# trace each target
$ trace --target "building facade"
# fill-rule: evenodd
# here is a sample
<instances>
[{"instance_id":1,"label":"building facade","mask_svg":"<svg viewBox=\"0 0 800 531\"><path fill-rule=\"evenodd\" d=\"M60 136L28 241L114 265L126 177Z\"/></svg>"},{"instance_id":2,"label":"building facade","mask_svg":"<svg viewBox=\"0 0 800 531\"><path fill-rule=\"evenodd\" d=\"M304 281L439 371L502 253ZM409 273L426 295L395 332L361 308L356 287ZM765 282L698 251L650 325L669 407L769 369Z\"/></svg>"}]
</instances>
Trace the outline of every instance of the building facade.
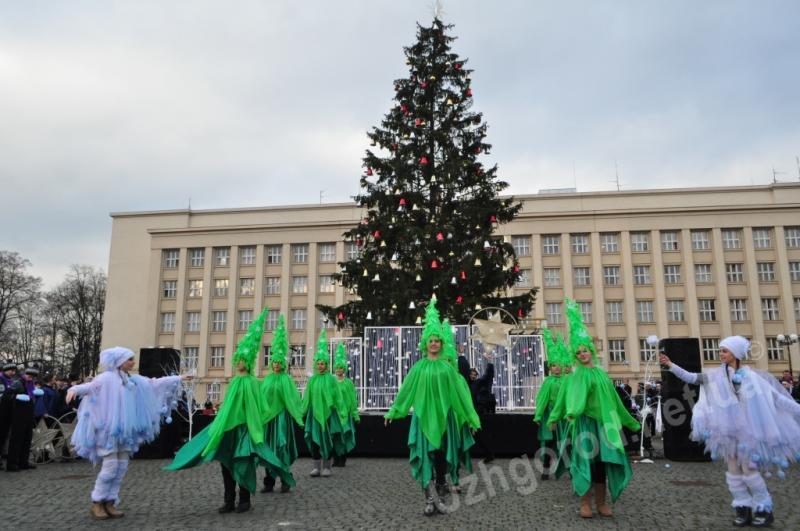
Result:
<instances>
[{"instance_id":1,"label":"building facade","mask_svg":"<svg viewBox=\"0 0 800 531\"><path fill-rule=\"evenodd\" d=\"M800 369L799 345L783 349L775 337L798 332L800 317L800 183L762 186L673 189L588 193L563 193L517 196L524 205L518 218L498 230L515 247L523 275L517 290L540 287L533 318L547 321L552 329L564 331L563 297L576 299L597 342L602 362L613 378L641 379L650 352L646 337L699 337L704 365L717 364L719 339L736 333L753 339L753 364L776 373L788 368L791 350L793 368ZM238 209L114 213L109 268L109 283L103 334L103 346L126 345L134 349L156 345L180 349L214 399L232 373L230 359L240 336L263 307L270 308L259 371L264 370L271 334L280 312L286 317L295 367L308 365L320 328L329 327L314 305L343 303L348 295L331 279L338 263L357 251L353 243L343 241L342 233L360 221L363 211L353 203Z\"/></svg>"}]
</instances>

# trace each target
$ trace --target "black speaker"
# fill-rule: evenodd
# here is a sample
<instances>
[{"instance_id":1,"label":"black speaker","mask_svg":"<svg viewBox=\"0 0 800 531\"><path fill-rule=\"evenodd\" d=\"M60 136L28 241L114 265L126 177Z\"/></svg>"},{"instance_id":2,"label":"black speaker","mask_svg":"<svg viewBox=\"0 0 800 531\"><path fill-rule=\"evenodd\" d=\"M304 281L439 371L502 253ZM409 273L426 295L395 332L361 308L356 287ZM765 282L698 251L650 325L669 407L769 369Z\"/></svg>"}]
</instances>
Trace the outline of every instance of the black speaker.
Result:
<instances>
[{"instance_id":1,"label":"black speaker","mask_svg":"<svg viewBox=\"0 0 800 531\"><path fill-rule=\"evenodd\" d=\"M665 458L676 461L709 461L703 445L690 440L692 412L692 407L699 397L699 386L686 384L675 376L668 370L662 367L662 417L664 429L663 440ZM668 338L660 341L659 347L675 364L690 372L701 372L702 368L700 357L699 340L695 338Z\"/></svg>"},{"instance_id":2,"label":"black speaker","mask_svg":"<svg viewBox=\"0 0 800 531\"><path fill-rule=\"evenodd\" d=\"M139 362L139 374L146 377L155 378L166 376L173 374L179 374L180 370L180 352L178 349L161 347L152 347L150 348L141 348Z\"/></svg>"}]
</instances>

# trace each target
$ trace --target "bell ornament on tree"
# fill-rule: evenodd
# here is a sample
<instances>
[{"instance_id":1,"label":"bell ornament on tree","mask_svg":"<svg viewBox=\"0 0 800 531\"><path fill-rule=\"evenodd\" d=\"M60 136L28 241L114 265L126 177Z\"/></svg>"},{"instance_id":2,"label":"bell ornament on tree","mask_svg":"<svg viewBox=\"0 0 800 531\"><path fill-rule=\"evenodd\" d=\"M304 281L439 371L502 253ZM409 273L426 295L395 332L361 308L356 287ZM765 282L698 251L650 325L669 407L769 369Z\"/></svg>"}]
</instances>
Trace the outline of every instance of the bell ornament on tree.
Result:
<instances>
[{"instance_id":1,"label":"bell ornament on tree","mask_svg":"<svg viewBox=\"0 0 800 531\"><path fill-rule=\"evenodd\" d=\"M412 310L416 308L415 305L413 301L412 300L409 304L408 309L412 309Z\"/></svg>"},{"instance_id":2,"label":"bell ornament on tree","mask_svg":"<svg viewBox=\"0 0 800 531\"><path fill-rule=\"evenodd\" d=\"M475 267L479 267L483 264L482 263L479 257L475 259L474 265Z\"/></svg>"}]
</instances>

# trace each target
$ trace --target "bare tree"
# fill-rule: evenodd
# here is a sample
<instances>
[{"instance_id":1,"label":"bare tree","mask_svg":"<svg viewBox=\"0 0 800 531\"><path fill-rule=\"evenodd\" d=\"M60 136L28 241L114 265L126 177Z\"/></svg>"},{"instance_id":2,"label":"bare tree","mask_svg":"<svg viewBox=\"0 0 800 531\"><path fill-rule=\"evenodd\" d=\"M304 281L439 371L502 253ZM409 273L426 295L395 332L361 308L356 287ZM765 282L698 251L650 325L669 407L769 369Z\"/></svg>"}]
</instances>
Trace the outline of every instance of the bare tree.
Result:
<instances>
[{"instance_id":1,"label":"bare tree","mask_svg":"<svg viewBox=\"0 0 800 531\"><path fill-rule=\"evenodd\" d=\"M5 345L8 350L9 336L13 333L11 324L18 316L23 305L39 300L42 281L38 277L28 274L27 270L31 265L30 261L22 257L15 252L0 250L0 345Z\"/></svg>"},{"instance_id":2,"label":"bare tree","mask_svg":"<svg viewBox=\"0 0 800 531\"><path fill-rule=\"evenodd\" d=\"M72 356L70 372L82 377L92 374L97 367L101 342L102 324L107 285L107 278L104 272L85 265L73 265L65 280L47 296L56 315L62 337L71 351Z\"/></svg>"}]
</instances>

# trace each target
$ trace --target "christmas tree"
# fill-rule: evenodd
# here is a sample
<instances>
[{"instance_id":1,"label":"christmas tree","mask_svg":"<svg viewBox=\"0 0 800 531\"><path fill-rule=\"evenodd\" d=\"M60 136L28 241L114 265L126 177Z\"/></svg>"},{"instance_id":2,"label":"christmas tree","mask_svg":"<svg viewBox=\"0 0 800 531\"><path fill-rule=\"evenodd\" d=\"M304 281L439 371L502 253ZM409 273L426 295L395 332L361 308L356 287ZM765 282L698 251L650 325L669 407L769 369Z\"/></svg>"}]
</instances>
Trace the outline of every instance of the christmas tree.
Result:
<instances>
[{"instance_id":1,"label":"christmas tree","mask_svg":"<svg viewBox=\"0 0 800 531\"><path fill-rule=\"evenodd\" d=\"M487 127L480 113L472 111L473 95L467 61L451 51L450 26L436 18L430 27L418 25L417 43L404 49L410 76L395 81L395 103L379 125L367 133L372 147L366 151L360 194L354 198L367 212L359 225L344 234L345 240L357 244L358 256L342 263L335 277L356 299L337 307L320 305L319 309L339 327L361 332L364 326L408 325L418 323L428 300L435 295L440 312L454 323L466 323L476 310L492 306L505 308L515 317L525 317L534 305L535 289L518 296L504 296L520 277L519 267L512 245L492 235L499 225L510 222L522 207L513 198L497 196L509 185L497 179L497 166L486 168L478 158L492 147L484 141Z\"/></svg>"}]
</instances>

